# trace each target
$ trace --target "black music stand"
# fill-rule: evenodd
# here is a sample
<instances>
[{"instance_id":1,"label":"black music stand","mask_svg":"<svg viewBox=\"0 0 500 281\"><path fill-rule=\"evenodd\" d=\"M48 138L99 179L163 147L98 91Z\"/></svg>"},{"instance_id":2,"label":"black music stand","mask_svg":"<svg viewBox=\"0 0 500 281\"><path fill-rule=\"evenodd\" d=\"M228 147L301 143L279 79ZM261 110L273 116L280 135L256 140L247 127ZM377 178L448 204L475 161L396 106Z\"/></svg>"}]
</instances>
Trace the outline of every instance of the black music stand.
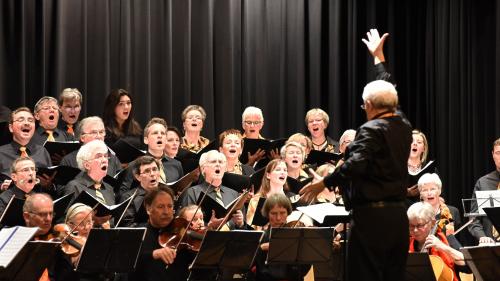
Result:
<instances>
[{"instance_id":1,"label":"black music stand","mask_svg":"<svg viewBox=\"0 0 500 281\"><path fill-rule=\"evenodd\" d=\"M351 219L351 215L346 211L338 211L344 207L342 205L338 206L332 203L324 203L303 207L299 207L298 210L303 212L314 220L316 225L322 227L335 227L337 224L342 223L344 228L344 243L341 244L340 258L337 258L338 254L334 253L332 260L327 263L318 263L314 264L315 274L315 278L317 273L328 275L328 280L346 280L347 252L348 235L347 226ZM338 269L336 275L334 268Z\"/></svg>"},{"instance_id":2,"label":"black music stand","mask_svg":"<svg viewBox=\"0 0 500 281\"><path fill-rule=\"evenodd\" d=\"M481 281L495 281L499 280L500 272L500 245L496 246L486 246L466 247L459 249L464 255L465 260L467 264L472 270L476 280Z\"/></svg>"},{"instance_id":3,"label":"black music stand","mask_svg":"<svg viewBox=\"0 0 500 281\"><path fill-rule=\"evenodd\" d=\"M76 271L86 273L124 273L134 271L141 246L145 236L146 228L116 228L114 229L92 229L82 250L81 257L76 267Z\"/></svg>"},{"instance_id":4,"label":"black music stand","mask_svg":"<svg viewBox=\"0 0 500 281\"><path fill-rule=\"evenodd\" d=\"M333 234L333 228L311 227L307 228L272 228L270 233L269 250L267 260L268 264L303 265L318 263L326 263L332 261L333 252L332 248Z\"/></svg>"},{"instance_id":5,"label":"black music stand","mask_svg":"<svg viewBox=\"0 0 500 281\"><path fill-rule=\"evenodd\" d=\"M60 242L34 241L29 241L20 251L6 268L0 268L0 280L19 281L25 281L38 280L41 276L43 272L50 264L54 260L54 256Z\"/></svg>"},{"instance_id":6,"label":"black music stand","mask_svg":"<svg viewBox=\"0 0 500 281\"><path fill-rule=\"evenodd\" d=\"M429 258L429 253L410 253L408 255L405 272L405 281L437 281Z\"/></svg>"},{"instance_id":7,"label":"black music stand","mask_svg":"<svg viewBox=\"0 0 500 281\"><path fill-rule=\"evenodd\" d=\"M203 240L199 251L190 268L194 272L198 270L210 270L216 274L215 280L233 280L233 274L246 274L251 268L264 233L260 231L244 231L236 230L234 231L208 231ZM201 280L191 274L189 280Z\"/></svg>"}]
</instances>

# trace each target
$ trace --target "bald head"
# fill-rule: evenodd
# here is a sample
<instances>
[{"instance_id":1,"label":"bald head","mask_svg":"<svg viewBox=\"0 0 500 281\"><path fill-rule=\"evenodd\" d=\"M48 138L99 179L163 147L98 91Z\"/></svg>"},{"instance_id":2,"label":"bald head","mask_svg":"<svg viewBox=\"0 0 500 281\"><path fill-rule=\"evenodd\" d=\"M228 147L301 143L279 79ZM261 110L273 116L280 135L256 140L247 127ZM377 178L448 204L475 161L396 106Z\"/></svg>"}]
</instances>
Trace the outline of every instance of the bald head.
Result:
<instances>
[{"instance_id":1,"label":"bald head","mask_svg":"<svg viewBox=\"0 0 500 281\"><path fill-rule=\"evenodd\" d=\"M393 84L383 80L377 80L369 83L365 86L362 97L364 102L370 101L372 105L375 109L382 109L395 111L398 103L398 99L397 92Z\"/></svg>"}]
</instances>

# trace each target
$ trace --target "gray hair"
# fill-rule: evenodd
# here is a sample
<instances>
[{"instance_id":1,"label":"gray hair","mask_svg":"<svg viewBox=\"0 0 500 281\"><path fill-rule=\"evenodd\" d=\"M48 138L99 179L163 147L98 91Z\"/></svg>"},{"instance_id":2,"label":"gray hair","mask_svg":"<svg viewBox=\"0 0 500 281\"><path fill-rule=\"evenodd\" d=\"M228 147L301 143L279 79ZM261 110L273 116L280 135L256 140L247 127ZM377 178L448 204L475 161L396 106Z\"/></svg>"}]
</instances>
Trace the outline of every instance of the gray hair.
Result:
<instances>
[{"instance_id":1,"label":"gray hair","mask_svg":"<svg viewBox=\"0 0 500 281\"><path fill-rule=\"evenodd\" d=\"M23 208L23 212L33 212L34 210L34 203L44 199L46 200L50 200L51 203L52 201L52 200L51 196L45 193L34 193L28 197L24 203Z\"/></svg>"},{"instance_id":2,"label":"gray hair","mask_svg":"<svg viewBox=\"0 0 500 281\"><path fill-rule=\"evenodd\" d=\"M435 173L426 173L420 177L418 181L418 189L420 190L423 185L431 183L434 184L441 190L442 186L442 182L439 176Z\"/></svg>"},{"instance_id":3,"label":"gray hair","mask_svg":"<svg viewBox=\"0 0 500 281\"><path fill-rule=\"evenodd\" d=\"M363 101L370 101L375 109L390 109L395 110L397 106L398 102L398 97L397 92L393 84L383 80L376 80L367 84L364 88L362 96Z\"/></svg>"},{"instance_id":4,"label":"gray hair","mask_svg":"<svg viewBox=\"0 0 500 281\"><path fill-rule=\"evenodd\" d=\"M58 100L53 97L49 96L45 96L41 98L40 98L37 102L34 107L34 113L36 113L40 111L40 107L44 104L51 101L55 102L58 106Z\"/></svg>"},{"instance_id":5,"label":"gray hair","mask_svg":"<svg viewBox=\"0 0 500 281\"><path fill-rule=\"evenodd\" d=\"M80 170L85 171L84 164L84 162L92 159L96 153L101 152L105 153L109 151L106 145L103 141L99 140L93 140L83 145L79 150L76 157L77 162Z\"/></svg>"},{"instance_id":6,"label":"gray hair","mask_svg":"<svg viewBox=\"0 0 500 281\"><path fill-rule=\"evenodd\" d=\"M417 202L410 206L407 212L408 219L411 220L413 219L422 220L426 222L432 221L435 217L435 211L433 207L429 203L425 202Z\"/></svg>"},{"instance_id":7,"label":"gray hair","mask_svg":"<svg viewBox=\"0 0 500 281\"><path fill-rule=\"evenodd\" d=\"M205 166L209 161L209 159L216 158L222 158L224 162L227 162L225 155L223 153L216 150L211 150L202 154L199 160L199 165L201 168Z\"/></svg>"},{"instance_id":8,"label":"gray hair","mask_svg":"<svg viewBox=\"0 0 500 281\"><path fill-rule=\"evenodd\" d=\"M81 137L82 133L87 127L88 125L93 124L97 124L95 123L102 124L103 128L104 127L104 123L102 119L100 117L96 116L89 116L91 117L87 117L81 120L78 124L76 132L78 140Z\"/></svg>"},{"instance_id":9,"label":"gray hair","mask_svg":"<svg viewBox=\"0 0 500 281\"><path fill-rule=\"evenodd\" d=\"M242 124L245 120L247 116L248 117L250 115L259 115L263 122L264 120L264 119L262 111L260 108L252 106L247 106L249 107L246 107L242 114Z\"/></svg>"},{"instance_id":10,"label":"gray hair","mask_svg":"<svg viewBox=\"0 0 500 281\"><path fill-rule=\"evenodd\" d=\"M356 130L350 129L348 129L344 131L339 140L339 145L342 145L345 139L346 138L351 135L355 136L356 134Z\"/></svg>"}]
</instances>

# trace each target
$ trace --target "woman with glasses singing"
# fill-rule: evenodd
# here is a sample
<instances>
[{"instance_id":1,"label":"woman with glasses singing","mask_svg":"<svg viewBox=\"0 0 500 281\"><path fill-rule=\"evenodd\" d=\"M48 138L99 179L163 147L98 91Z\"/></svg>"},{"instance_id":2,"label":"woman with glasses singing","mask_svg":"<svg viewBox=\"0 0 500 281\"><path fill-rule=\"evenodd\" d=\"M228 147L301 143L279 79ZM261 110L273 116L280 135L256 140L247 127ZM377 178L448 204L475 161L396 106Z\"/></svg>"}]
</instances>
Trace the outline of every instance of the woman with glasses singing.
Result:
<instances>
[{"instance_id":1,"label":"woman with glasses singing","mask_svg":"<svg viewBox=\"0 0 500 281\"><path fill-rule=\"evenodd\" d=\"M325 134L325 131L329 124L329 117L326 112L319 108L313 108L306 113L305 120L306 125L310 134L313 145L314 150L329 152L338 152L338 142L334 140Z\"/></svg>"},{"instance_id":2,"label":"woman with glasses singing","mask_svg":"<svg viewBox=\"0 0 500 281\"><path fill-rule=\"evenodd\" d=\"M243 111L242 116L242 127L244 131L243 138L252 139L265 139L260 133L263 127L264 123L264 119L262 111L259 107L249 106ZM248 160L247 165L252 166L257 162L262 159L266 156L266 150L259 149L253 154L248 154Z\"/></svg>"},{"instance_id":3,"label":"woman with glasses singing","mask_svg":"<svg viewBox=\"0 0 500 281\"><path fill-rule=\"evenodd\" d=\"M103 118L106 130L106 134L105 141L108 146L112 146L118 139L123 138L128 142L138 148L142 148L142 129L138 122L133 118L133 105L132 98L126 90L122 89L114 89L106 98L104 106Z\"/></svg>"},{"instance_id":4,"label":"woman with glasses singing","mask_svg":"<svg viewBox=\"0 0 500 281\"><path fill-rule=\"evenodd\" d=\"M199 151L209 144L209 140L201 135L201 133L206 117L206 112L201 106L197 105L188 105L183 111L181 116L183 124L184 136L182 137L181 148L195 153Z\"/></svg>"}]
</instances>

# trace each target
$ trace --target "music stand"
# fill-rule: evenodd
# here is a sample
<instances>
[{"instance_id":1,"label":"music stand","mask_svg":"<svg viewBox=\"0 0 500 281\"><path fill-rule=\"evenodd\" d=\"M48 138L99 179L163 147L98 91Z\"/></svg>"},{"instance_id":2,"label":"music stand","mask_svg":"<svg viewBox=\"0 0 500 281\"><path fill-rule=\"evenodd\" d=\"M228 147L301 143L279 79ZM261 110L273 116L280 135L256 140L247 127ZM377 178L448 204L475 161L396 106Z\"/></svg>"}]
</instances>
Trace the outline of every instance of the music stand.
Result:
<instances>
[{"instance_id":1,"label":"music stand","mask_svg":"<svg viewBox=\"0 0 500 281\"><path fill-rule=\"evenodd\" d=\"M55 252L60 242L34 241L29 241L21 250L6 268L0 268L0 280L19 281L25 281L38 280L44 271L54 259Z\"/></svg>"},{"instance_id":2,"label":"music stand","mask_svg":"<svg viewBox=\"0 0 500 281\"><path fill-rule=\"evenodd\" d=\"M500 275L500 245L498 246L484 246L466 247L459 249L464 255L465 260L467 264L471 269L477 281L497 281Z\"/></svg>"},{"instance_id":3,"label":"music stand","mask_svg":"<svg viewBox=\"0 0 500 281\"><path fill-rule=\"evenodd\" d=\"M92 229L82 250L81 256L76 267L76 271L87 273L124 273L133 271L135 268L142 242L146 233L146 228L115 228L113 229Z\"/></svg>"},{"instance_id":4,"label":"music stand","mask_svg":"<svg viewBox=\"0 0 500 281\"><path fill-rule=\"evenodd\" d=\"M332 257L332 261L327 263L331 264L339 269L340 273L334 274L333 278L344 278L341 280L346 280L346 272L345 267L347 263L347 245L348 241L347 228L347 223L349 223L351 219L350 213L345 210L344 206L340 205L340 206L330 203L324 203L303 207L298 207L297 209L303 212L310 217L322 227L334 227L341 222L343 225L345 235L344 242L341 246L342 248L340 261L336 260L334 256ZM315 271L324 266L317 267L315 263ZM333 274L333 268L332 271Z\"/></svg>"},{"instance_id":5,"label":"music stand","mask_svg":"<svg viewBox=\"0 0 500 281\"><path fill-rule=\"evenodd\" d=\"M300 265L327 262L331 261L332 254L333 228L311 227L307 228L272 228L270 233L269 250L267 259L267 263L272 264Z\"/></svg>"},{"instance_id":6,"label":"music stand","mask_svg":"<svg viewBox=\"0 0 500 281\"><path fill-rule=\"evenodd\" d=\"M259 248L260 242L263 236L263 232L259 231L244 231L237 230L233 231L208 231L203 240L199 251L190 268L191 270L206 269L217 271L217 275L216 280L232 280L232 274L240 273L245 274L250 270L256 255Z\"/></svg>"},{"instance_id":7,"label":"music stand","mask_svg":"<svg viewBox=\"0 0 500 281\"><path fill-rule=\"evenodd\" d=\"M429 253L409 253L406 264L405 275L405 281L436 281L436 277L433 270L429 257Z\"/></svg>"}]
</instances>

